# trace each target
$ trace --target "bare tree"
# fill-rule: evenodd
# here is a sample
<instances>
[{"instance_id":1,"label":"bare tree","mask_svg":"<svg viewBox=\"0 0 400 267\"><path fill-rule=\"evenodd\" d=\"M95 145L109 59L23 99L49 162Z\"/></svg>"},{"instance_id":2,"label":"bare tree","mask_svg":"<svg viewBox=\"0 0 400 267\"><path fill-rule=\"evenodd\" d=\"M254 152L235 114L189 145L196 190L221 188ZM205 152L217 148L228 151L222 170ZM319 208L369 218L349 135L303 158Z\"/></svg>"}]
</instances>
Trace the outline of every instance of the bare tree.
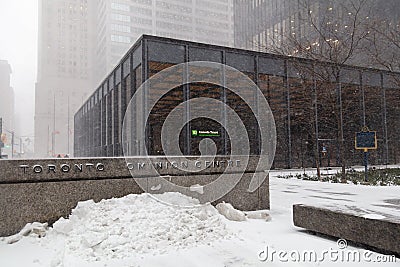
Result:
<instances>
[{"instance_id":1,"label":"bare tree","mask_svg":"<svg viewBox=\"0 0 400 267\"><path fill-rule=\"evenodd\" d=\"M284 28L267 32L266 46L260 48L265 51L284 55L293 56L320 61L328 64L320 64L316 67L306 67L312 64L293 64L300 75L312 77L314 87L324 91L317 94L324 104L330 111L330 118L325 118L330 126L332 131L336 132L335 137L338 142L338 149L342 171L342 182L346 182L345 171L346 167L344 125L343 114L350 111L348 103L343 104L341 97L341 73L343 64L362 65L365 60L365 50L372 37L371 28L373 1L369 0L321 1L299 0L298 8ZM318 123L314 118L319 106L313 101L306 101L310 96L303 96L304 100L303 106L305 110L311 110L315 112L306 112L303 121L308 122L307 126L316 141L314 156L316 160L318 172L320 166L318 140ZM302 82L303 86L310 87L310 83Z\"/></svg>"},{"instance_id":2,"label":"bare tree","mask_svg":"<svg viewBox=\"0 0 400 267\"><path fill-rule=\"evenodd\" d=\"M385 14L400 13L398 5L398 1L387 0L382 8L382 6L376 11L379 11L378 16L375 16L370 19L370 31L365 48L370 59L370 66L382 68L391 71L400 71L400 61L398 60L400 57L400 21L399 17L393 16L386 17Z\"/></svg>"},{"instance_id":3,"label":"bare tree","mask_svg":"<svg viewBox=\"0 0 400 267\"><path fill-rule=\"evenodd\" d=\"M364 42L370 33L368 20L366 18L371 16L371 1L365 0L346 0L330 5L328 1L320 1L300 0L297 19L290 21L290 26L269 36L269 41L265 49L266 51L281 54L319 60L339 64L349 64L357 60L364 47Z\"/></svg>"}]
</instances>

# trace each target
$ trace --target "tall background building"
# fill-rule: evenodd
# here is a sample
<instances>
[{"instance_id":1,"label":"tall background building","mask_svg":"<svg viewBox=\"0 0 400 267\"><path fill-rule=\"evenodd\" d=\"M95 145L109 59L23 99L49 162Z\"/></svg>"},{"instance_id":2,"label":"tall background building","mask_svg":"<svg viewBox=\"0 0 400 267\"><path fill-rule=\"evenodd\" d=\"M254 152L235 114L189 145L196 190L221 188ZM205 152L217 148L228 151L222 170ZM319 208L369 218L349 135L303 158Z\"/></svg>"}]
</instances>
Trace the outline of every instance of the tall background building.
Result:
<instances>
[{"instance_id":1,"label":"tall background building","mask_svg":"<svg viewBox=\"0 0 400 267\"><path fill-rule=\"evenodd\" d=\"M166 37L202 42L227 46L233 46L233 34L234 30L233 17L233 0L100 0L95 2L94 12L95 38L94 56L96 73L95 78L95 84L99 83L117 63L121 57L142 34L149 34Z\"/></svg>"},{"instance_id":2,"label":"tall background building","mask_svg":"<svg viewBox=\"0 0 400 267\"><path fill-rule=\"evenodd\" d=\"M39 26L38 71L35 101L35 154L39 157L53 156L59 154L71 154L73 144L73 115L94 89L107 75L126 52L142 34L150 34L229 46L233 46L233 0L50 0L40 0L39 9Z\"/></svg>"},{"instance_id":3,"label":"tall background building","mask_svg":"<svg viewBox=\"0 0 400 267\"><path fill-rule=\"evenodd\" d=\"M15 125L15 114L14 93L13 89L10 85L10 76L12 72L11 68L9 64L6 60L0 60L0 118L2 118L2 127L3 127L2 131L7 137L7 142L8 144L11 140L9 131L14 131ZM11 154L10 149L4 148L3 150L3 154Z\"/></svg>"},{"instance_id":4,"label":"tall background building","mask_svg":"<svg viewBox=\"0 0 400 267\"><path fill-rule=\"evenodd\" d=\"M92 27L90 15L90 1L84 0L39 0L39 7L38 65L37 83L35 93L35 156L44 157L72 153L73 141L73 115L82 102L91 91L92 77L91 41Z\"/></svg>"},{"instance_id":5,"label":"tall background building","mask_svg":"<svg viewBox=\"0 0 400 267\"><path fill-rule=\"evenodd\" d=\"M264 0L258 1L234 0L234 21L235 25L234 38L235 47L253 50L264 50L263 44L265 44L268 39L267 35L271 30L273 34L281 33L284 26L283 21L291 16L292 13L298 8L298 4L293 5L293 1L283 0Z\"/></svg>"},{"instance_id":6,"label":"tall background building","mask_svg":"<svg viewBox=\"0 0 400 267\"><path fill-rule=\"evenodd\" d=\"M10 78L12 71L11 67L6 60L0 60L0 116L3 120L3 127L10 130L14 130L14 111L15 113L14 106L14 93L13 89L10 85Z\"/></svg>"}]
</instances>

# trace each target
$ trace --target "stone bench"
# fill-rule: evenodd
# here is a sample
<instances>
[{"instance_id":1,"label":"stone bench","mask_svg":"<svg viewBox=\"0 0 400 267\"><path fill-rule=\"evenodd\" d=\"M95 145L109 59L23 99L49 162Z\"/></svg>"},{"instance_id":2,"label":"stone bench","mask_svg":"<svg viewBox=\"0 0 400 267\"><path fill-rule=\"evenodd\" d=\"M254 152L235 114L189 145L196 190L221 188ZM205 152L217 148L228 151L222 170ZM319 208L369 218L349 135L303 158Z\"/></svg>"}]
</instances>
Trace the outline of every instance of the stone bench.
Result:
<instances>
[{"instance_id":1,"label":"stone bench","mask_svg":"<svg viewBox=\"0 0 400 267\"><path fill-rule=\"evenodd\" d=\"M384 217L378 219L371 217L359 215L348 210L337 210L324 207L317 207L300 204L295 204L293 207L293 221L295 226L300 227L318 233L338 238L345 239L382 253L400 256L400 218Z\"/></svg>"}]
</instances>

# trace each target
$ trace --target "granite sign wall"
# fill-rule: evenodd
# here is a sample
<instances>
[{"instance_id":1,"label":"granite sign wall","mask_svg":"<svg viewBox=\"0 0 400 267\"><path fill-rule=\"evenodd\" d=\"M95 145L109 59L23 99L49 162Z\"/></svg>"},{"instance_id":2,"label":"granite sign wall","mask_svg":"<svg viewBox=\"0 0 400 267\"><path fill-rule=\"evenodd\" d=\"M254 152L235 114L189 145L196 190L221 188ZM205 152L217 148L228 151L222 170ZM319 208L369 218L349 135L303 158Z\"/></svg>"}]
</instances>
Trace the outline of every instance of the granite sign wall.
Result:
<instances>
[{"instance_id":1,"label":"granite sign wall","mask_svg":"<svg viewBox=\"0 0 400 267\"><path fill-rule=\"evenodd\" d=\"M248 188L254 174L268 175L255 169L259 158L254 156L249 158L244 156L224 157L218 156L214 158L176 157L171 158L161 157L104 158L58 159L34 160L16 160L0 161L0 237L16 233L27 223L36 221L53 223L61 217L67 217L78 202L90 199L98 200L116 197L121 197L128 194L147 192L157 194L164 192L168 189L159 187L158 180L161 176L175 184L187 187L186 194L197 198L201 201L207 193L196 190L191 190L192 186L202 187L218 179L222 173L227 174L227 178L243 171L242 178L231 191L220 198L216 202L225 201L242 210L269 209L269 195L268 176L255 191L249 192ZM141 188L135 180L140 179L146 183L146 188ZM153 176L152 168L156 169L159 174L158 178ZM188 171L198 169L196 173ZM247 162L245 167L243 162Z\"/></svg>"}]
</instances>

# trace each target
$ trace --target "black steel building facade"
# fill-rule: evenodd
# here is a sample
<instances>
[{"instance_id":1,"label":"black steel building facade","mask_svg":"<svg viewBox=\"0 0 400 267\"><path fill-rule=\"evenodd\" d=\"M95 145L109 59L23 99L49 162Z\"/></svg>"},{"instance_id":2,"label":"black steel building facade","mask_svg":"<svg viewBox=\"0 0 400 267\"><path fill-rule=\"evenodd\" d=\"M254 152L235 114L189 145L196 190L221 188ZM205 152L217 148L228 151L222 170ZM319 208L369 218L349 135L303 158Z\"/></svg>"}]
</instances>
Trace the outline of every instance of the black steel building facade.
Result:
<instances>
[{"instance_id":1,"label":"black steel building facade","mask_svg":"<svg viewBox=\"0 0 400 267\"><path fill-rule=\"evenodd\" d=\"M217 62L231 66L244 73L258 85L269 104L274 116L277 134L277 148L273 167L278 168L314 166L319 163L323 166L338 166L345 160L347 165L362 164L363 156L362 151L354 149L354 136L364 125L377 132L378 149L370 152L370 163L376 164L398 163L400 159L400 74L378 70L338 65L270 54L165 38L143 35L125 55L120 62L75 114L74 157L123 156L123 144L121 138L122 122L130 99L145 80L164 69L180 63L192 61L208 61ZM142 155L145 147L150 155L163 155L160 136L162 124L172 109L190 98L203 97L214 98L230 106L244 122L251 141L250 146L251 154L257 154L259 150L257 121L243 100L227 88L205 83L184 84L174 89L160 99L151 112L147 126L145 139L129 149L131 155ZM229 138L224 131L223 126L213 120L199 119L190 122L179 134L181 151L187 155L199 155L199 139L190 135L190 130L205 127L217 129L221 133L213 139L216 144L218 154L230 154ZM156 91L144 94L143 101L148 101ZM249 98L256 95L251 91L245 91ZM223 116L224 110L215 110ZM177 73L176 79L182 79L181 75Z\"/></svg>"}]
</instances>

